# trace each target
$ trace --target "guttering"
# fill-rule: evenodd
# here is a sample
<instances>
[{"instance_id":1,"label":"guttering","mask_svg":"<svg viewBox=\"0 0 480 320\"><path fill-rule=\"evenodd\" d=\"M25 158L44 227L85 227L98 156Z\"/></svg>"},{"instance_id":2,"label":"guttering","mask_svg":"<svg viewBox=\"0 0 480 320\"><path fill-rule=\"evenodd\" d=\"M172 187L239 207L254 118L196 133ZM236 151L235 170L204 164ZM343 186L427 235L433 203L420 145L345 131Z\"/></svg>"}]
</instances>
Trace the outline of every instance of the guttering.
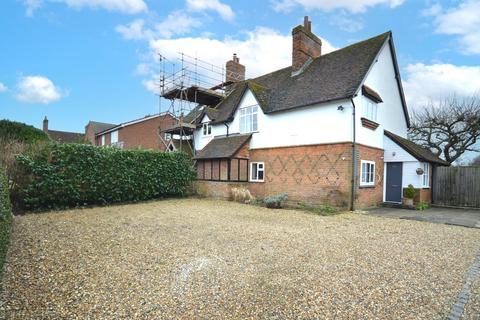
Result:
<instances>
[{"instance_id":1,"label":"guttering","mask_svg":"<svg viewBox=\"0 0 480 320\"><path fill-rule=\"evenodd\" d=\"M355 103L353 97L351 98L352 106L352 115L353 123L352 127L353 131L352 144L352 169L351 190L351 197L350 210L353 211L355 210L355 202L356 186L355 181L356 183L356 170L357 166L356 147L356 110Z\"/></svg>"},{"instance_id":2,"label":"guttering","mask_svg":"<svg viewBox=\"0 0 480 320\"><path fill-rule=\"evenodd\" d=\"M227 122L222 123L225 125L227 130L226 135L227 138L229 135L229 124L228 126Z\"/></svg>"}]
</instances>

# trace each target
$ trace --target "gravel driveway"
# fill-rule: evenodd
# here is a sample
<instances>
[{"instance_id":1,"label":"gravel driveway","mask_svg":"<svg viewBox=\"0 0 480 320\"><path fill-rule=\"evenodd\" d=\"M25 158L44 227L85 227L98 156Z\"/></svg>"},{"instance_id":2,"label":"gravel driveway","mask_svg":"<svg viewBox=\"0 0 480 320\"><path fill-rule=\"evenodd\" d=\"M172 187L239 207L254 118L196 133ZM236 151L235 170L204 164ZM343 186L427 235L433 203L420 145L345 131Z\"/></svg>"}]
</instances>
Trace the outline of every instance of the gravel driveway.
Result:
<instances>
[{"instance_id":1,"label":"gravel driveway","mask_svg":"<svg viewBox=\"0 0 480 320\"><path fill-rule=\"evenodd\" d=\"M480 248L480 229L475 229L354 214L323 217L292 210L272 210L222 201L186 199L19 216L15 218L13 237L4 277L4 291L0 317L22 319L92 318L187 319L239 318L406 319L445 319L464 284L466 274ZM478 317L480 283L476 280L467 309L469 318Z\"/></svg>"}]
</instances>

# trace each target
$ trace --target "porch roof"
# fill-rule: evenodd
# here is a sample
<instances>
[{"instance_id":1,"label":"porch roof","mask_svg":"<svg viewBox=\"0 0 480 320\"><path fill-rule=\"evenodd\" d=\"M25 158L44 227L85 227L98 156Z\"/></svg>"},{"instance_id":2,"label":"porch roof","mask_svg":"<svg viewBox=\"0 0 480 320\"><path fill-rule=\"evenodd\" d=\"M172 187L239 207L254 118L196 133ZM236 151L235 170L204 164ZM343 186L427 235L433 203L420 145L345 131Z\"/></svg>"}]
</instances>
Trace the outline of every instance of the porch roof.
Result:
<instances>
[{"instance_id":1,"label":"porch roof","mask_svg":"<svg viewBox=\"0 0 480 320\"><path fill-rule=\"evenodd\" d=\"M225 159L232 158L251 138L252 134L243 134L239 135L234 135L218 137L214 138L193 158L197 160L214 159Z\"/></svg>"},{"instance_id":2,"label":"porch roof","mask_svg":"<svg viewBox=\"0 0 480 320\"><path fill-rule=\"evenodd\" d=\"M402 148L409 153L414 157L420 161L428 162L433 163L444 166L449 166L450 164L432 153L431 151L409 140L404 138L385 130L384 134Z\"/></svg>"}]
</instances>

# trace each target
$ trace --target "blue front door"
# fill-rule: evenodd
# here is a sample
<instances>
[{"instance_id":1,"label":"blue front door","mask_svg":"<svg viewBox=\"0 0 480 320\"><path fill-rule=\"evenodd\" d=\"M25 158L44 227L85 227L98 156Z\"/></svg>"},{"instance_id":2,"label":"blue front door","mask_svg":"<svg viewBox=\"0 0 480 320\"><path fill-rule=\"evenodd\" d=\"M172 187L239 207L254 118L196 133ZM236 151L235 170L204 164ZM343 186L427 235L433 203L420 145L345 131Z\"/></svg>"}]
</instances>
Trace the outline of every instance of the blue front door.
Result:
<instances>
[{"instance_id":1,"label":"blue front door","mask_svg":"<svg viewBox=\"0 0 480 320\"><path fill-rule=\"evenodd\" d=\"M388 162L386 170L386 191L385 200L388 202L401 202L402 194L402 168L403 170L402 162Z\"/></svg>"}]
</instances>

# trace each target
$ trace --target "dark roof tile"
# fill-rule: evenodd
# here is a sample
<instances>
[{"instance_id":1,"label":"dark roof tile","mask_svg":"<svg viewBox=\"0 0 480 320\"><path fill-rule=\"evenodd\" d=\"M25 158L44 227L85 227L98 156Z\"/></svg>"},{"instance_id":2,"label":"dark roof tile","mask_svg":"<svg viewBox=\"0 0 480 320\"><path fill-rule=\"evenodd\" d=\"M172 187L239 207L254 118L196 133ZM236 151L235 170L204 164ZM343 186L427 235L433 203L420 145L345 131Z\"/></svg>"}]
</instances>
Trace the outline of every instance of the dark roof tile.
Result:
<instances>
[{"instance_id":1,"label":"dark roof tile","mask_svg":"<svg viewBox=\"0 0 480 320\"><path fill-rule=\"evenodd\" d=\"M206 159L232 158L240 149L244 144L248 142L252 135L250 134L243 134L241 135L234 135L228 136L216 137L209 142L200 152L200 153L193 158L199 160Z\"/></svg>"}]
</instances>

